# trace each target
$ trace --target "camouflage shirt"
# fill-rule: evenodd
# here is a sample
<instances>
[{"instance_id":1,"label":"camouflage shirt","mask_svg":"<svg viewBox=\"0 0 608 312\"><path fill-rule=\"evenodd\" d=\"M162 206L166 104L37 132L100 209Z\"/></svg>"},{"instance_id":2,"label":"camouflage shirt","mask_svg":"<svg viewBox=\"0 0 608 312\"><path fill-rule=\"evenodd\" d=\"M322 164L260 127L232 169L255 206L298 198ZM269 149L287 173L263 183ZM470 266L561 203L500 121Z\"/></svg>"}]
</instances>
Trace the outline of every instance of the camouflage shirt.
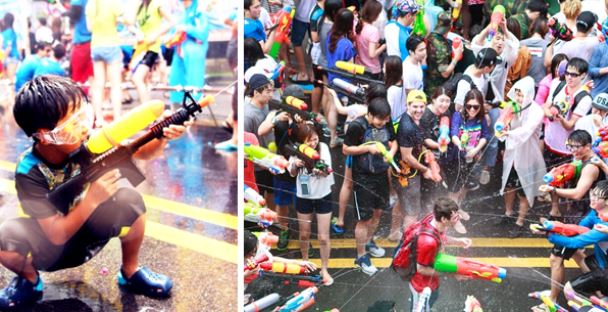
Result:
<instances>
[{"instance_id":1,"label":"camouflage shirt","mask_svg":"<svg viewBox=\"0 0 608 312\"><path fill-rule=\"evenodd\" d=\"M427 71L424 77L425 94L432 95L437 87L441 86L448 79L441 76L441 74L449 65L452 59L451 54L452 50L450 41L440 34L435 32L433 32L427 36Z\"/></svg>"}]
</instances>

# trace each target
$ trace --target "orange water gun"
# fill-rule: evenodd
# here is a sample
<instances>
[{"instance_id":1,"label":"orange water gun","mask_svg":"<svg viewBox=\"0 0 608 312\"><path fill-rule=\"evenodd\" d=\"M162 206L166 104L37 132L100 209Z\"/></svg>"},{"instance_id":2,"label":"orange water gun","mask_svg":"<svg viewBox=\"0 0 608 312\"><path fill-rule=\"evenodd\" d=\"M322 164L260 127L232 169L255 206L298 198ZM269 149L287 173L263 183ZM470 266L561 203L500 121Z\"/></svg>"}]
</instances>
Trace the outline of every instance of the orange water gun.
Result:
<instances>
[{"instance_id":1,"label":"orange water gun","mask_svg":"<svg viewBox=\"0 0 608 312\"><path fill-rule=\"evenodd\" d=\"M289 34L291 27L292 21L295 14L295 10L289 6L285 6L279 14L277 19L278 21L277 27L275 31L275 35L273 44L269 53L269 55L275 59L277 59L281 48L282 44L288 45L290 43Z\"/></svg>"},{"instance_id":2,"label":"orange water gun","mask_svg":"<svg viewBox=\"0 0 608 312\"><path fill-rule=\"evenodd\" d=\"M543 181L549 185L556 187L564 187L567 182L579 177L582 167L582 161L573 161L572 163L568 163L554 168L548 173L543 177Z\"/></svg>"}]
</instances>

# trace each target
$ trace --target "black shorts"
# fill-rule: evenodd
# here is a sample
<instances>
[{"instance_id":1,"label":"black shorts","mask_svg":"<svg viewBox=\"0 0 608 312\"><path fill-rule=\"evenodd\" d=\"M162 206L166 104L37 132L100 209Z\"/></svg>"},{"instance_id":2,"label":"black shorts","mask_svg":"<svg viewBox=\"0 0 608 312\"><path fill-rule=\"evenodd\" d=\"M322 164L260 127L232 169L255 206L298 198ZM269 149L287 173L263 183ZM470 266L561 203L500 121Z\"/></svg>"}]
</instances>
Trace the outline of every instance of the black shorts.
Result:
<instances>
[{"instance_id":1,"label":"black shorts","mask_svg":"<svg viewBox=\"0 0 608 312\"><path fill-rule=\"evenodd\" d=\"M331 213L333 210L333 204L331 192L330 194L320 199L316 199L296 198L296 209L298 213L305 214L313 214L311 213L324 214Z\"/></svg>"},{"instance_id":2,"label":"black shorts","mask_svg":"<svg viewBox=\"0 0 608 312\"><path fill-rule=\"evenodd\" d=\"M388 173L370 174L357 174L353 171L353 194L355 206L355 216L357 220L368 220L372 218L374 209L379 209L384 210L388 209L389 189Z\"/></svg>"},{"instance_id":3,"label":"black shorts","mask_svg":"<svg viewBox=\"0 0 608 312\"><path fill-rule=\"evenodd\" d=\"M318 69L319 68L315 65L313 65L313 79L314 77L313 86L316 87L323 87L323 83L320 82L324 82L327 77L327 75L325 71Z\"/></svg>"},{"instance_id":4,"label":"black shorts","mask_svg":"<svg viewBox=\"0 0 608 312\"><path fill-rule=\"evenodd\" d=\"M601 291L604 295L608 295L608 269L601 269L595 260L595 255L593 254L585 257L585 262L591 271L583 274L571 280L571 284L574 290L578 293L580 293L586 296L594 295L596 291Z\"/></svg>"},{"instance_id":5,"label":"black shorts","mask_svg":"<svg viewBox=\"0 0 608 312\"><path fill-rule=\"evenodd\" d=\"M50 272L78 266L88 261L100 251L111 238L128 233L128 229L137 219L141 215L145 213L145 206L141 195L132 188L120 188L112 198L98 206L80 229L63 245L56 245L50 242L35 218L18 218L5 221L0 227L0 248L5 251L12 251L24 256L31 254L34 267L38 270Z\"/></svg>"},{"instance_id":6,"label":"black shorts","mask_svg":"<svg viewBox=\"0 0 608 312\"><path fill-rule=\"evenodd\" d=\"M564 259L565 260L569 260L575 253L578 249L567 248L565 247L554 245L551 250L551 254Z\"/></svg>"},{"instance_id":7,"label":"black shorts","mask_svg":"<svg viewBox=\"0 0 608 312\"><path fill-rule=\"evenodd\" d=\"M150 51L147 51L140 63L141 64L145 65L150 68L151 68L155 65L157 61L159 56L158 53Z\"/></svg>"},{"instance_id":8,"label":"black shorts","mask_svg":"<svg viewBox=\"0 0 608 312\"><path fill-rule=\"evenodd\" d=\"M163 58L168 66L171 66L175 48L169 48L161 47L162 54Z\"/></svg>"},{"instance_id":9,"label":"black shorts","mask_svg":"<svg viewBox=\"0 0 608 312\"><path fill-rule=\"evenodd\" d=\"M273 175L267 170L264 170L260 171L254 171L255 180L258 187L259 193L260 195L264 196L265 193L271 194L275 193L273 191L273 186L274 184L273 179Z\"/></svg>"},{"instance_id":10,"label":"black shorts","mask_svg":"<svg viewBox=\"0 0 608 312\"><path fill-rule=\"evenodd\" d=\"M513 166L512 167L506 182L506 188L512 188L516 190L516 194L521 197L525 197L526 196L520 181L517 173Z\"/></svg>"}]
</instances>

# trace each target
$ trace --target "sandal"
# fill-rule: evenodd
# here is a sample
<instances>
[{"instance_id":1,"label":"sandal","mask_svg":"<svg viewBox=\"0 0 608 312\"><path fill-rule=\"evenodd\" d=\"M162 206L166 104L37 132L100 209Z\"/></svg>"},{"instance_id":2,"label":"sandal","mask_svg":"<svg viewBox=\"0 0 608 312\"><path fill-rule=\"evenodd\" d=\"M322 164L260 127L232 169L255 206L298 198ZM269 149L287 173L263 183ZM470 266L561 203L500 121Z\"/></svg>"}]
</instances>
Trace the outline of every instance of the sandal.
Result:
<instances>
[{"instance_id":1,"label":"sandal","mask_svg":"<svg viewBox=\"0 0 608 312\"><path fill-rule=\"evenodd\" d=\"M550 309L543 303L540 304L532 307L531 310L535 312L550 312Z\"/></svg>"}]
</instances>

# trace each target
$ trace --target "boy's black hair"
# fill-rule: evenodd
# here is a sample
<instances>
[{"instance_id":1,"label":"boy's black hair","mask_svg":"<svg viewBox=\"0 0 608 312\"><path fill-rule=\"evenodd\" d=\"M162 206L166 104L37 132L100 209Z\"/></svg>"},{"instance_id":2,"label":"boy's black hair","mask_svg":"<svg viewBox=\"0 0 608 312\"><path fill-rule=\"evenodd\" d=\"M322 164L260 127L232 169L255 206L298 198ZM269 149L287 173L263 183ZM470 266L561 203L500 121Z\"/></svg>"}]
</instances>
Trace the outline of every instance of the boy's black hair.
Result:
<instances>
[{"instance_id":1,"label":"boy's black hair","mask_svg":"<svg viewBox=\"0 0 608 312\"><path fill-rule=\"evenodd\" d=\"M526 5L526 9L527 9L532 12L539 12L539 18L544 18L545 20L548 13L548 4L544 2L546 1L540 0L530 0Z\"/></svg>"},{"instance_id":2,"label":"boy's black hair","mask_svg":"<svg viewBox=\"0 0 608 312\"><path fill-rule=\"evenodd\" d=\"M602 180L598 182L592 191L596 193L600 199L607 199L608 197L608 180Z\"/></svg>"},{"instance_id":3,"label":"boy's black hair","mask_svg":"<svg viewBox=\"0 0 608 312\"><path fill-rule=\"evenodd\" d=\"M6 13L3 18L4 28L5 29L13 28L14 20L14 15L11 13Z\"/></svg>"},{"instance_id":4,"label":"boy's black hair","mask_svg":"<svg viewBox=\"0 0 608 312\"><path fill-rule=\"evenodd\" d=\"M369 105L368 106L368 113L372 115L374 117L383 118L381 119L388 117L391 113L391 109L389 104L386 98L378 97L370 101Z\"/></svg>"},{"instance_id":5,"label":"boy's black hair","mask_svg":"<svg viewBox=\"0 0 608 312\"><path fill-rule=\"evenodd\" d=\"M572 132L568 137L567 143L577 143L583 145L581 146L585 146L592 143L592 138L590 134L587 131L578 129Z\"/></svg>"},{"instance_id":6,"label":"boy's black hair","mask_svg":"<svg viewBox=\"0 0 608 312\"><path fill-rule=\"evenodd\" d=\"M64 45L62 44L56 44L53 49L53 53L54 57L58 60L62 59L66 54L66 49Z\"/></svg>"},{"instance_id":7,"label":"boy's black hair","mask_svg":"<svg viewBox=\"0 0 608 312\"><path fill-rule=\"evenodd\" d=\"M71 79L63 77L49 75L37 77L28 82L20 89L15 98L13 113L15 120L25 133L30 136L41 129L53 130L57 125L58 121L65 117L70 111L74 111L88 100L81 88L74 83Z\"/></svg>"},{"instance_id":8,"label":"boy's black hair","mask_svg":"<svg viewBox=\"0 0 608 312\"><path fill-rule=\"evenodd\" d=\"M442 221L442 218L451 219L452 214L459 210L457 203L453 200L445 197L441 197L436 199L433 210L433 213L436 221Z\"/></svg>"},{"instance_id":9,"label":"boy's black hair","mask_svg":"<svg viewBox=\"0 0 608 312\"><path fill-rule=\"evenodd\" d=\"M589 65L587 61L581 58L575 57L571 59L570 59L567 65L567 67L573 67L581 74L586 74L588 71Z\"/></svg>"},{"instance_id":10,"label":"boy's black hair","mask_svg":"<svg viewBox=\"0 0 608 312\"><path fill-rule=\"evenodd\" d=\"M378 98L382 98L386 99L387 97L387 90L385 85L383 84L375 83L371 83L367 89L366 92L366 103L370 103L373 99Z\"/></svg>"},{"instance_id":11,"label":"boy's black hair","mask_svg":"<svg viewBox=\"0 0 608 312\"><path fill-rule=\"evenodd\" d=\"M250 255L253 251L257 249L258 242L258 238L248 230L244 230L244 255Z\"/></svg>"},{"instance_id":12,"label":"boy's black hair","mask_svg":"<svg viewBox=\"0 0 608 312\"><path fill-rule=\"evenodd\" d=\"M326 0L324 6L324 16L328 18L329 20L333 21L336 14L343 6L343 4L342 0Z\"/></svg>"},{"instance_id":13,"label":"boy's black hair","mask_svg":"<svg viewBox=\"0 0 608 312\"><path fill-rule=\"evenodd\" d=\"M409 53L412 54L413 51L414 53L417 47L417 46L425 41L423 37L417 35L413 35L408 38L406 42L406 47Z\"/></svg>"},{"instance_id":14,"label":"boy's black hair","mask_svg":"<svg viewBox=\"0 0 608 312\"><path fill-rule=\"evenodd\" d=\"M252 5L254 0L244 0L244 10L249 10L251 6Z\"/></svg>"}]
</instances>

